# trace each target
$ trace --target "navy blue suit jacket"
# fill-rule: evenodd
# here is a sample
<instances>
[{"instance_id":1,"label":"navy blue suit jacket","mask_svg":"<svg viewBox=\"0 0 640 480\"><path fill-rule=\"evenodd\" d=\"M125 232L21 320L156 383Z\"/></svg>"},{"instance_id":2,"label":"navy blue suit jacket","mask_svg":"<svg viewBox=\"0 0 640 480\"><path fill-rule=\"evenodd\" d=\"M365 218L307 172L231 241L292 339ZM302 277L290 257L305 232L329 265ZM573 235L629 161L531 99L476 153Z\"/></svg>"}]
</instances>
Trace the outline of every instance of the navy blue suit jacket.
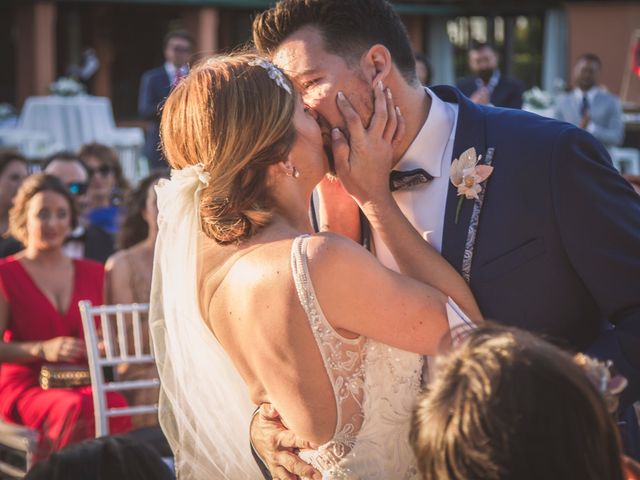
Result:
<instances>
[{"instance_id":1,"label":"navy blue suit jacket","mask_svg":"<svg viewBox=\"0 0 640 480\"><path fill-rule=\"evenodd\" d=\"M622 400L640 399L640 211L640 198L614 168L607 152L590 134L572 125L518 110L489 107L474 104L454 87L440 86L432 89L443 101L459 103L459 111L453 158L472 146L483 156L489 147L495 148L492 174L487 181L485 199L480 217L471 272L470 286L486 319L540 333L567 347L613 360L616 366L631 382ZM473 203L469 200L464 201L458 224L454 221L457 202L456 189L450 183L446 207L442 255L460 271Z\"/></svg>"},{"instance_id":2,"label":"navy blue suit jacket","mask_svg":"<svg viewBox=\"0 0 640 480\"><path fill-rule=\"evenodd\" d=\"M518 109L522 108L524 87L520 81L501 75L499 81L495 87L491 95L491 104L497 107L512 108ZM477 90L476 77L466 77L459 80L456 85L459 90L465 95L469 97Z\"/></svg>"},{"instance_id":3,"label":"navy blue suit jacket","mask_svg":"<svg viewBox=\"0 0 640 480\"><path fill-rule=\"evenodd\" d=\"M138 112L140 117L146 120L150 120L151 124L146 134L146 138L144 150L144 154L149 161L151 168L164 168L166 165L159 149L159 142L160 110L170 92L171 88L170 80L164 66L160 66L144 73L141 80L139 92L138 105Z\"/></svg>"}]
</instances>

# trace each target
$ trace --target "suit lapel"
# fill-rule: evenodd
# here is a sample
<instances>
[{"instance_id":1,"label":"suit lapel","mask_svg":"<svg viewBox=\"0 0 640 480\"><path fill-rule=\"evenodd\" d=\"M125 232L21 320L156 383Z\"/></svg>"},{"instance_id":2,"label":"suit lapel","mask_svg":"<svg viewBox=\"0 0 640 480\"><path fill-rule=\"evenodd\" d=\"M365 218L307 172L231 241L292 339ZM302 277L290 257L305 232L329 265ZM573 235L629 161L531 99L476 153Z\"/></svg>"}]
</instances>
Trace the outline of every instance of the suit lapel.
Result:
<instances>
[{"instance_id":1,"label":"suit lapel","mask_svg":"<svg viewBox=\"0 0 640 480\"><path fill-rule=\"evenodd\" d=\"M451 162L470 147L475 147L477 154L484 157L486 149L485 128L485 119L484 114L480 108L471 102L456 89L445 86L431 88L444 101L458 103L459 108L456 127L456 133ZM467 236L474 203L472 200L464 200L457 224L455 219L458 202L457 189L449 182L445 211L442 246L442 255L456 270L461 271Z\"/></svg>"}]
</instances>

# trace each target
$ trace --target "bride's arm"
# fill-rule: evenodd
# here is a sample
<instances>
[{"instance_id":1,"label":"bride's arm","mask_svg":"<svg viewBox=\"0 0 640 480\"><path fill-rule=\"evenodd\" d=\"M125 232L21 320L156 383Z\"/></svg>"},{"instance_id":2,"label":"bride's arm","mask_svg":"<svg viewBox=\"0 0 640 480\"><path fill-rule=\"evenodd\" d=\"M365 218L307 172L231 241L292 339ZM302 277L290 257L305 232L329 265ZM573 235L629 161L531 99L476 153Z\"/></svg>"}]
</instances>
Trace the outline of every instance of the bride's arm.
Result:
<instances>
[{"instance_id":1,"label":"bride's arm","mask_svg":"<svg viewBox=\"0 0 640 480\"><path fill-rule=\"evenodd\" d=\"M473 320L481 320L481 314L466 282L444 258L424 240L403 214L393 198L388 186L388 178L391 167L392 145L396 131L401 129L403 121L399 111L394 109L391 94L384 95L380 88L375 88L375 114L369 127L365 129L358 115L344 96L339 95L338 105L347 123L350 139L349 144L337 128L332 131L334 156L338 175L347 190L358 203L370 222L392 254L402 273L430 286L454 300Z\"/></svg>"},{"instance_id":2,"label":"bride's arm","mask_svg":"<svg viewBox=\"0 0 640 480\"><path fill-rule=\"evenodd\" d=\"M431 356L437 352L443 338L449 331L446 309L447 295L429 285L388 269L364 248L348 239L332 233L323 233L312 236L307 248L309 272L318 300L329 323L341 334L356 333L401 349Z\"/></svg>"}]
</instances>

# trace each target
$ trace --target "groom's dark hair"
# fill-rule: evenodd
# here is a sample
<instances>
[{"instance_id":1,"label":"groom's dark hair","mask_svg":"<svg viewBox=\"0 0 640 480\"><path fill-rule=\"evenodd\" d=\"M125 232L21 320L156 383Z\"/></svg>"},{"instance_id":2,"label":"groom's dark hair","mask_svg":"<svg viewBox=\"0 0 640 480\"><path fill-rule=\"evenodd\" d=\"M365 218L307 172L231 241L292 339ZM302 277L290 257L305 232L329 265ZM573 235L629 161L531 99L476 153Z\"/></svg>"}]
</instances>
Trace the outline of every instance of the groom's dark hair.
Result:
<instances>
[{"instance_id":1,"label":"groom's dark hair","mask_svg":"<svg viewBox=\"0 0 640 480\"><path fill-rule=\"evenodd\" d=\"M260 53L272 54L286 38L304 26L314 26L319 29L324 39L324 47L329 52L343 57L350 65L357 61L366 50L375 44L381 44L389 50L393 61L408 82L413 83L416 78L414 57L406 29L390 3L385 0L281 0L274 7L257 15L253 23L253 40Z\"/></svg>"}]
</instances>

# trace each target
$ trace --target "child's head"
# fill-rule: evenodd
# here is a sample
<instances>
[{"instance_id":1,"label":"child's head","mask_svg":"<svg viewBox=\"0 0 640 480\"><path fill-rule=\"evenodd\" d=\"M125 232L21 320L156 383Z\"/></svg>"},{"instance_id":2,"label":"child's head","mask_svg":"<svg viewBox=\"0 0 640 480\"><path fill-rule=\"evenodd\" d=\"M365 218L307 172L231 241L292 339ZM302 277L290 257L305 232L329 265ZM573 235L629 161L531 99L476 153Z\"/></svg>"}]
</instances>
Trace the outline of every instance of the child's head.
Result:
<instances>
[{"instance_id":1,"label":"child's head","mask_svg":"<svg viewBox=\"0 0 640 480\"><path fill-rule=\"evenodd\" d=\"M563 479L574 478L599 480L622 479L620 446L617 431L601 397L582 370L569 355L554 346L523 331L495 326L485 326L471 332L461 345L440 361L437 375L416 409L411 436L421 473L427 480L494 480Z\"/></svg>"}]
</instances>

